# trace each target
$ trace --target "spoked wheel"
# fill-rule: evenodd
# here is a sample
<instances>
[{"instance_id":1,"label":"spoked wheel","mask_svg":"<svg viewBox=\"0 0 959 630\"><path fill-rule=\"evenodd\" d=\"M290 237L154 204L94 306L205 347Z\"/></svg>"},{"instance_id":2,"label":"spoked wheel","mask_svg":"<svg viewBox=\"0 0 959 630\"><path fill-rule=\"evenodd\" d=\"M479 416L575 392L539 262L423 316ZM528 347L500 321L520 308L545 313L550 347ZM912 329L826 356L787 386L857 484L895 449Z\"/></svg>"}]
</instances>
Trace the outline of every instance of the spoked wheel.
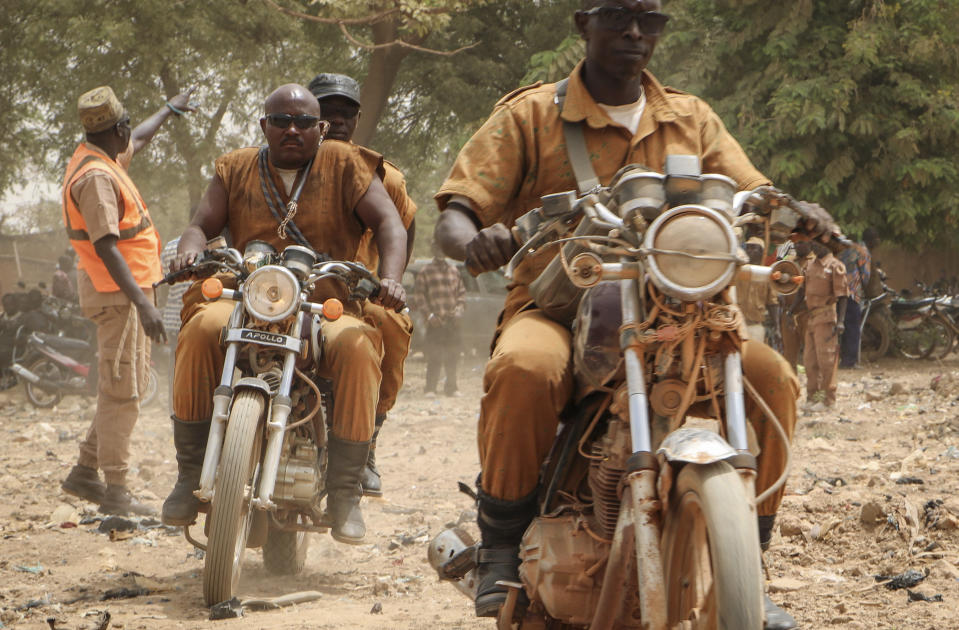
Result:
<instances>
[{"instance_id":1,"label":"spoked wheel","mask_svg":"<svg viewBox=\"0 0 959 630\"><path fill-rule=\"evenodd\" d=\"M141 406L146 407L156 400L159 389L159 375L156 369L152 365L149 369L147 384L146 389L141 398Z\"/></svg>"},{"instance_id":2,"label":"spoked wheel","mask_svg":"<svg viewBox=\"0 0 959 630\"><path fill-rule=\"evenodd\" d=\"M307 532L295 532L275 529L271 528L263 548L263 559L266 570L275 575L297 575L303 570L309 544L309 537Z\"/></svg>"},{"instance_id":3,"label":"spoked wheel","mask_svg":"<svg viewBox=\"0 0 959 630\"><path fill-rule=\"evenodd\" d=\"M930 325L934 331L936 342L931 358L938 359L943 359L952 352L955 341L955 335L950 325L943 319L940 314L930 320Z\"/></svg>"},{"instance_id":4,"label":"spoked wheel","mask_svg":"<svg viewBox=\"0 0 959 630\"><path fill-rule=\"evenodd\" d=\"M901 355L909 359L924 359L929 357L936 348L938 331L934 324L934 319L927 318L914 328L898 331L898 348Z\"/></svg>"},{"instance_id":5,"label":"spoked wheel","mask_svg":"<svg viewBox=\"0 0 959 630\"><path fill-rule=\"evenodd\" d=\"M62 392L46 389L39 385L24 379L25 392L28 399L36 408L50 408L62 401ZM53 361L45 357L40 357L26 367L44 381L55 382L62 381L61 368Z\"/></svg>"},{"instance_id":6,"label":"spoked wheel","mask_svg":"<svg viewBox=\"0 0 959 630\"><path fill-rule=\"evenodd\" d=\"M763 630L763 588L757 522L738 473L726 462L718 462L708 465L686 465L679 474L663 533L663 558L667 595L667 615L669 627L687 630Z\"/></svg>"},{"instance_id":7,"label":"spoked wheel","mask_svg":"<svg viewBox=\"0 0 959 630\"><path fill-rule=\"evenodd\" d=\"M885 318L878 316L872 316L867 319L863 328L861 336L861 358L866 361L871 362L877 361L888 353L891 340L891 334L889 324Z\"/></svg>"},{"instance_id":8,"label":"spoked wheel","mask_svg":"<svg viewBox=\"0 0 959 630\"><path fill-rule=\"evenodd\" d=\"M254 490L262 441L262 433L259 422L264 410L264 401L261 392L242 391L237 394L232 407L214 487L214 495L209 516L210 522L208 544L203 577L204 601L210 606L230 599L234 596L239 580L252 518L251 501Z\"/></svg>"}]
</instances>

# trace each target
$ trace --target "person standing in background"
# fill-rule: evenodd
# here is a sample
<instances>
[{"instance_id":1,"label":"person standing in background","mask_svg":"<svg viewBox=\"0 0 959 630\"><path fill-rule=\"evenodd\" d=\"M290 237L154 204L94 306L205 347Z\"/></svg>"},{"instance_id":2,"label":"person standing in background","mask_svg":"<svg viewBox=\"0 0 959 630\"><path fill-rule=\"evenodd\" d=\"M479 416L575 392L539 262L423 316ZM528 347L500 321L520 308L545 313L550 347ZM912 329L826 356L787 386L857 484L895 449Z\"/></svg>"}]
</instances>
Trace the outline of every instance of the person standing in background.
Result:
<instances>
[{"instance_id":1,"label":"person standing in background","mask_svg":"<svg viewBox=\"0 0 959 630\"><path fill-rule=\"evenodd\" d=\"M461 322L465 309L465 286L457 268L447 261L439 244L434 241L432 248L434 258L417 274L413 291L414 307L424 313L426 324L426 335L425 350L427 366L425 393L433 396L436 392L441 370L445 371L446 378L444 391L447 396L459 396L457 381L457 365L461 349Z\"/></svg>"},{"instance_id":2,"label":"person standing in background","mask_svg":"<svg viewBox=\"0 0 959 630\"><path fill-rule=\"evenodd\" d=\"M860 351L861 323L862 308L865 302L865 288L868 284L871 273L871 258L869 249L865 243L865 232L863 240L852 247L847 248L840 254L839 259L845 266L847 278L849 295L844 322L844 329L840 344L840 357L839 368L844 369L852 369L858 367Z\"/></svg>"},{"instance_id":3,"label":"person standing in background","mask_svg":"<svg viewBox=\"0 0 959 630\"><path fill-rule=\"evenodd\" d=\"M807 411L823 411L836 403L839 339L843 332L848 293L845 267L823 243L812 241L812 248L817 258L807 265L804 298L808 308L808 322L805 338L804 361L807 379Z\"/></svg>"},{"instance_id":4,"label":"person standing in background","mask_svg":"<svg viewBox=\"0 0 959 630\"><path fill-rule=\"evenodd\" d=\"M770 318L773 323L773 337L778 336L779 320L779 303L770 285L765 282L746 281L736 281L736 290L737 300L744 317L750 339L766 343L766 329L765 322ZM760 237L750 237L745 244L745 250L749 258L750 264L759 265L763 264L763 256L765 249L765 242Z\"/></svg>"},{"instance_id":5,"label":"person standing in background","mask_svg":"<svg viewBox=\"0 0 959 630\"><path fill-rule=\"evenodd\" d=\"M792 295L781 296L781 316L782 354L795 372L798 366L807 327L808 313L801 289ZM794 244L790 243L790 252L784 255L784 260L794 260L805 275L808 264L816 258L812 253L810 241L799 241Z\"/></svg>"},{"instance_id":6,"label":"person standing in background","mask_svg":"<svg viewBox=\"0 0 959 630\"><path fill-rule=\"evenodd\" d=\"M54 273L51 284L51 292L53 296L63 300L73 302L77 300L77 295L75 286L70 279L70 271L74 266L72 257L64 255L59 257L57 267Z\"/></svg>"},{"instance_id":7,"label":"person standing in background","mask_svg":"<svg viewBox=\"0 0 959 630\"><path fill-rule=\"evenodd\" d=\"M60 486L65 492L99 504L102 513L155 515L156 510L138 501L127 488L130 437L139 415L139 398L148 381L150 349L148 338L157 344L166 342L161 316L153 301L152 284L161 278L160 239L142 197L125 169L133 155L145 146L168 116L193 110L189 105L190 90L174 97L144 123L131 130L129 116L111 88L104 85L83 94L78 101L78 111L87 139L78 146L66 170L63 189L63 216L67 235L79 261L77 289L82 313L97 325L98 394L96 412L84 441L80 444L78 461ZM98 469L103 470L106 485L99 478Z\"/></svg>"}]
</instances>

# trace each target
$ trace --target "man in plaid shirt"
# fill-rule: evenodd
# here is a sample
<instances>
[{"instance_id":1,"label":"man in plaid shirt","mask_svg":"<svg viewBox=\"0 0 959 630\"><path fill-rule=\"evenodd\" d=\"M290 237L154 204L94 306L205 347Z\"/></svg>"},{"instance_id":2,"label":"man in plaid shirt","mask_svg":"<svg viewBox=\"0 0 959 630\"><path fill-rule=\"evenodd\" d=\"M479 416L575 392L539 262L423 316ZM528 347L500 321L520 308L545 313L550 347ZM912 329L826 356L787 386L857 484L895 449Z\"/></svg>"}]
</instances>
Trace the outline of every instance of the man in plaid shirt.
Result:
<instances>
[{"instance_id":1,"label":"man in plaid shirt","mask_svg":"<svg viewBox=\"0 0 959 630\"><path fill-rule=\"evenodd\" d=\"M413 308L420 310L426 317L426 338L425 353L427 361L426 394L435 394L441 369L445 369L446 379L444 391L447 396L459 396L456 377L456 371L461 342L461 322L465 307L465 287L458 270L447 261L438 245L434 242L432 247L434 258L416 276L413 294Z\"/></svg>"}]
</instances>

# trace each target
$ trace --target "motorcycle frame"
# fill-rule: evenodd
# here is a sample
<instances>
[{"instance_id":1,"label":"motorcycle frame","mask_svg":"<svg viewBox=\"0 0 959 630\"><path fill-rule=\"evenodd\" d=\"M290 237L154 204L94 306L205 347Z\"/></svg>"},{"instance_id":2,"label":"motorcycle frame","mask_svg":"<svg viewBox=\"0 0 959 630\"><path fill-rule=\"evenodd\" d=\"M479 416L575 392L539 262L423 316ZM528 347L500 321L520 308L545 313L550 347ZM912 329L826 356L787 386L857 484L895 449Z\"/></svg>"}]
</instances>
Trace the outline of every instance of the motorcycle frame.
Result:
<instances>
[{"instance_id":1,"label":"motorcycle frame","mask_svg":"<svg viewBox=\"0 0 959 630\"><path fill-rule=\"evenodd\" d=\"M276 349L278 345L247 339L240 340L239 333L244 329L245 309L241 301L237 301L228 323L225 336L227 344L220 384L214 391L212 420L200 478L199 489L193 493L201 502L208 503L214 499L214 484L234 395L243 389L260 391L267 397L265 425L267 433L266 446L261 457L260 477L250 507L263 511L273 512L278 508L272 499L288 420L292 408L290 394L295 373L295 362L302 349L303 342L300 338L303 326L303 318L299 316L299 308L287 336L281 335L285 341L281 349L284 353L280 382L275 395L270 399L270 386L258 377L242 377L234 385L234 374L241 344L251 344ZM240 300L238 293L224 291L224 298ZM305 292L300 294L300 304L308 304Z\"/></svg>"}]
</instances>

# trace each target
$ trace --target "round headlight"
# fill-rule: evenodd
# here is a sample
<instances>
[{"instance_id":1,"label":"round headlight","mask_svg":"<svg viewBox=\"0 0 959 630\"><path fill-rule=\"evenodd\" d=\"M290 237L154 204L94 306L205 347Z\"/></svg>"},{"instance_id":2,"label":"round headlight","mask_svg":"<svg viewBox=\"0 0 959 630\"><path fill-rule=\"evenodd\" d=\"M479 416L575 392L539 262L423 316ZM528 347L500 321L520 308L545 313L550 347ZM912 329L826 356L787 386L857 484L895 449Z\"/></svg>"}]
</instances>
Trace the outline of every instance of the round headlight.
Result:
<instances>
[{"instance_id":1,"label":"round headlight","mask_svg":"<svg viewBox=\"0 0 959 630\"><path fill-rule=\"evenodd\" d=\"M687 205L671 209L657 218L647 231L643 246L651 252L647 260L650 276L654 284L667 295L686 301L694 301L711 297L727 286L732 279L736 270L737 243L729 222L721 213L704 206Z\"/></svg>"},{"instance_id":2,"label":"round headlight","mask_svg":"<svg viewBox=\"0 0 959 630\"><path fill-rule=\"evenodd\" d=\"M267 322L275 322L283 320L295 312L298 306L300 289L299 282L289 269L273 265L256 269L247 279L242 288L244 306L251 315L259 320Z\"/></svg>"}]
</instances>

